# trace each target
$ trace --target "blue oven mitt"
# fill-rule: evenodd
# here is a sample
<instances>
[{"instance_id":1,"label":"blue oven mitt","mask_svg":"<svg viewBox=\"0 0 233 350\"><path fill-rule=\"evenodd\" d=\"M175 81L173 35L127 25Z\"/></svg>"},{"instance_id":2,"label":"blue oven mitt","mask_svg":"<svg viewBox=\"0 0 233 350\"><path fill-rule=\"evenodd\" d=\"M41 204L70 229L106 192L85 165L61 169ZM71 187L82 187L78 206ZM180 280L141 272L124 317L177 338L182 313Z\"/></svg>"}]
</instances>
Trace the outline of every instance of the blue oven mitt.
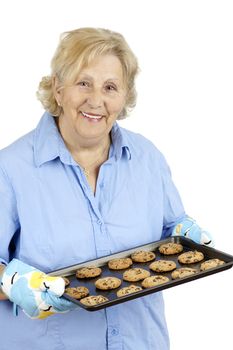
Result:
<instances>
[{"instance_id":1,"label":"blue oven mitt","mask_svg":"<svg viewBox=\"0 0 233 350\"><path fill-rule=\"evenodd\" d=\"M214 247L214 242L212 237L210 233L204 230L199 226L197 225L195 220L187 216L185 219L184 219L173 228L172 232L172 236L176 236L178 235L186 237L191 239L197 243L200 244L211 247Z\"/></svg>"},{"instance_id":2,"label":"blue oven mitt","mask_svg":"<svg viewBox=\"0 0 233 350\"><path fill-rule=\"evenodd\" d=\"M55 313L63 313L72 310L78 306L75 304L61 297L64 292L65 286L65 281L60 277L54 277L47 275L31 266L22 262L17 259L13 259L6 267L2 276L1 283L2 290L13 303L21 307L27 316L33 319L42 319Z\"/></svg>"}]
</instances>

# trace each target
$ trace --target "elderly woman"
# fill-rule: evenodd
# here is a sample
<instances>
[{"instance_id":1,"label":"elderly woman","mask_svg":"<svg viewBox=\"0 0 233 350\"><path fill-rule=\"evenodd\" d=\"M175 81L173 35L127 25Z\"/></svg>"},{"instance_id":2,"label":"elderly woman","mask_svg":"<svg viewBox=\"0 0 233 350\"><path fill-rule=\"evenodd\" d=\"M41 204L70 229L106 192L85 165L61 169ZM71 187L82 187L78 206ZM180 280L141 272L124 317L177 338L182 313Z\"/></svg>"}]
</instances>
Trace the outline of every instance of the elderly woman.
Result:
<instances>
[{"instance_id":1,"label":"elderly woman","mask_svg":"<svg viewBox=\"0 0 233 350\"><path fill-rule=\"evenodd\" d=\"M83 28L64 33L52 61L51 75L43 78L39 87L38 96L46 111L35 129L0 152L0 271L2 284L0 312L1 350L42 350L75 350L120 350L147 349L169 350L169 339L164 314L162 293L156 293L92 313L78 307L63 298L64 280L59 277L49 277L44 273L161 239L175 233L184 234L198 233L200 242L210 244L209 238L192 219L187 218L177 191L172 181L169 169L163 156L153 144L142 136L121 128L116 121L124 118L136 102L135 79L138 69L137 60L122 35L105 29Z\"/></svg>"}]
</instances>

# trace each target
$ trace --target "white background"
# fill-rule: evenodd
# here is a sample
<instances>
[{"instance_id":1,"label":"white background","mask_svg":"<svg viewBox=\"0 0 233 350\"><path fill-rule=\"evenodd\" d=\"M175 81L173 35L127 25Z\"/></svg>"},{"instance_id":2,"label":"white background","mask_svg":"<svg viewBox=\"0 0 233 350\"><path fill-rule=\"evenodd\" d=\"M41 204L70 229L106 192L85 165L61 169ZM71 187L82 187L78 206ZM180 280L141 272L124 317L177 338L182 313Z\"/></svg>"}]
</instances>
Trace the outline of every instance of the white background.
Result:
<instances>
[{"instance_id":1,"label":"white background","mask_svg":"<svg viewBox=\"0 0 233 350\"><path fill-rule=\"evenodd\" d=\"M172 170L173 178L179 190L188 214L197 219L200 225L212 232L215 238L217 249L233 254L232 204L233 196L233 164L232 154L233 144L231 119L233 115L232 99L233 91L233 1L215 1L200 0L192 1L146 1L64 0L16 1L9 0L0 4L0 94L1 98L0 127L0 148L4 147L36 126L43 111L35 96L35 92L42 76L50 73L50 61L58 42L59 34L64 31L84 26L103 27L122 32L140 61L141 73L137 80L138 92L138 104L128 120L120 122L122 126L143 134L152 140L164 154ZM186 350L207 349L215 350L232 348L232 320L233 304L232 269L228 271L164 291L167 318L171 339L171 350Z\"/></svg>"}]
</instances>

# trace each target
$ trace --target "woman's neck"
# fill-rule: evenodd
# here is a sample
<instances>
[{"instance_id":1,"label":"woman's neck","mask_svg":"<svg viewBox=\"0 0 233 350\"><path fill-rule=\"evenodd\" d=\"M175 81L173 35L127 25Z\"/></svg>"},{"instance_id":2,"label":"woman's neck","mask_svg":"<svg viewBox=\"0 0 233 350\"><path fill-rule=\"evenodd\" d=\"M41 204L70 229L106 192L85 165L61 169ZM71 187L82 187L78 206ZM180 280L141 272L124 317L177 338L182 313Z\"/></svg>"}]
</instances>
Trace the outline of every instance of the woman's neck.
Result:
<instances>
[{"instance_id":1,"label":"woman's neck","mask_svg":"<svg viewBox=\"0 0 233 350\"><path fill-rule=\"evenodd\" d=\"M110 135L106 135L108 136L96 144L77 144L75 145L67 144L65 140L65 142L67 147L70 151L74 159L83 167L88 167L92 165L92 163L96 162L99 165L103 163L107 159L110 147L111 142Z\"/></svg>"},{"instance_id":2,"label":"woman's neck","mask_svg":"<svg viewBox=\"0 0 233 350\"><path fill-rule=\"evenodd\" d=\"M62 137L66 146L70 152L75 161L79 163L83 167L87 167L91 164L96 161L101 164L106 160L109 152L111 141L110 133L101 138L97 139L82 139L81 137L77 137L77 135L66 135L62 129L59 124L59 118L55 118L55 122Z\"/></svg>"}]
</instances>

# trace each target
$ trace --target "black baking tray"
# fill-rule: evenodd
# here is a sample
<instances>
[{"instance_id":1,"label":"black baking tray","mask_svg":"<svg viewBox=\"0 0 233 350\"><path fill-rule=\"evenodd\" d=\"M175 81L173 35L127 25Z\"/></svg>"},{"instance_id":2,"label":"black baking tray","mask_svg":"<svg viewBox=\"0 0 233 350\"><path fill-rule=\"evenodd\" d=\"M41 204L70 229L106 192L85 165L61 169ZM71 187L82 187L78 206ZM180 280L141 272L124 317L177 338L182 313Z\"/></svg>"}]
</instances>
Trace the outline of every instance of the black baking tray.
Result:
<instances>
[{"instance_id":1,"label":"black baking tray","mask_svg":"<svg viewBox=\"0 0 233 350\"><path fill-rule=\"evenodd\" d=\"M163 240L157 241L144 245L136 247L96 259L87 261L51 272L50 275L68 277L70 281L69 287L86 286L89 290L89 295L102 295L108 298L108 301L94 306L87 306L75 299L64 293L63 297L75 303L88 311L95 311L121 303L169 288L217 273L228 269L233 266L233 256L213 248L198 244L187 238L179 236L174 236ZM135 263L129 268L136 267L140 267L150 271L151 276L159 274L149 269L149 266L153 261L161 259L168 260L172 260L176 262L177 268L184 267L191 267L195 268L199 271L193 275L174 280L171 279L171 272L163 273L161 274L168 277L169 281L164 284L146 289L127 295L121 297L117 297L116 293L118 290L131 284L141 286L142 281L136 282L131 282L123 281L122 277L124 270L110 270L107 264L109 260L119 258L128 257L137 250L153 251L156 255L156 259L146 263ZM160 254L158 248L160 245L168 242L181 243L184 248L183 252L194 250L201 251L204 255L204 260L198 263L190 264L180 264L178 261L179 254L171 255L166 255ZM107 276L119 277L122 281L121 286L116 289L107 291L96 289L95 282L98 279ZM77 279L75 275L76 270L82 267L95 265L102 268L102 274L96 278L84 279ZM224 264L205 271L200 271L200 265L202 262L213 258L217 258L223 260Z\"/></svg>"}]
</instances>

